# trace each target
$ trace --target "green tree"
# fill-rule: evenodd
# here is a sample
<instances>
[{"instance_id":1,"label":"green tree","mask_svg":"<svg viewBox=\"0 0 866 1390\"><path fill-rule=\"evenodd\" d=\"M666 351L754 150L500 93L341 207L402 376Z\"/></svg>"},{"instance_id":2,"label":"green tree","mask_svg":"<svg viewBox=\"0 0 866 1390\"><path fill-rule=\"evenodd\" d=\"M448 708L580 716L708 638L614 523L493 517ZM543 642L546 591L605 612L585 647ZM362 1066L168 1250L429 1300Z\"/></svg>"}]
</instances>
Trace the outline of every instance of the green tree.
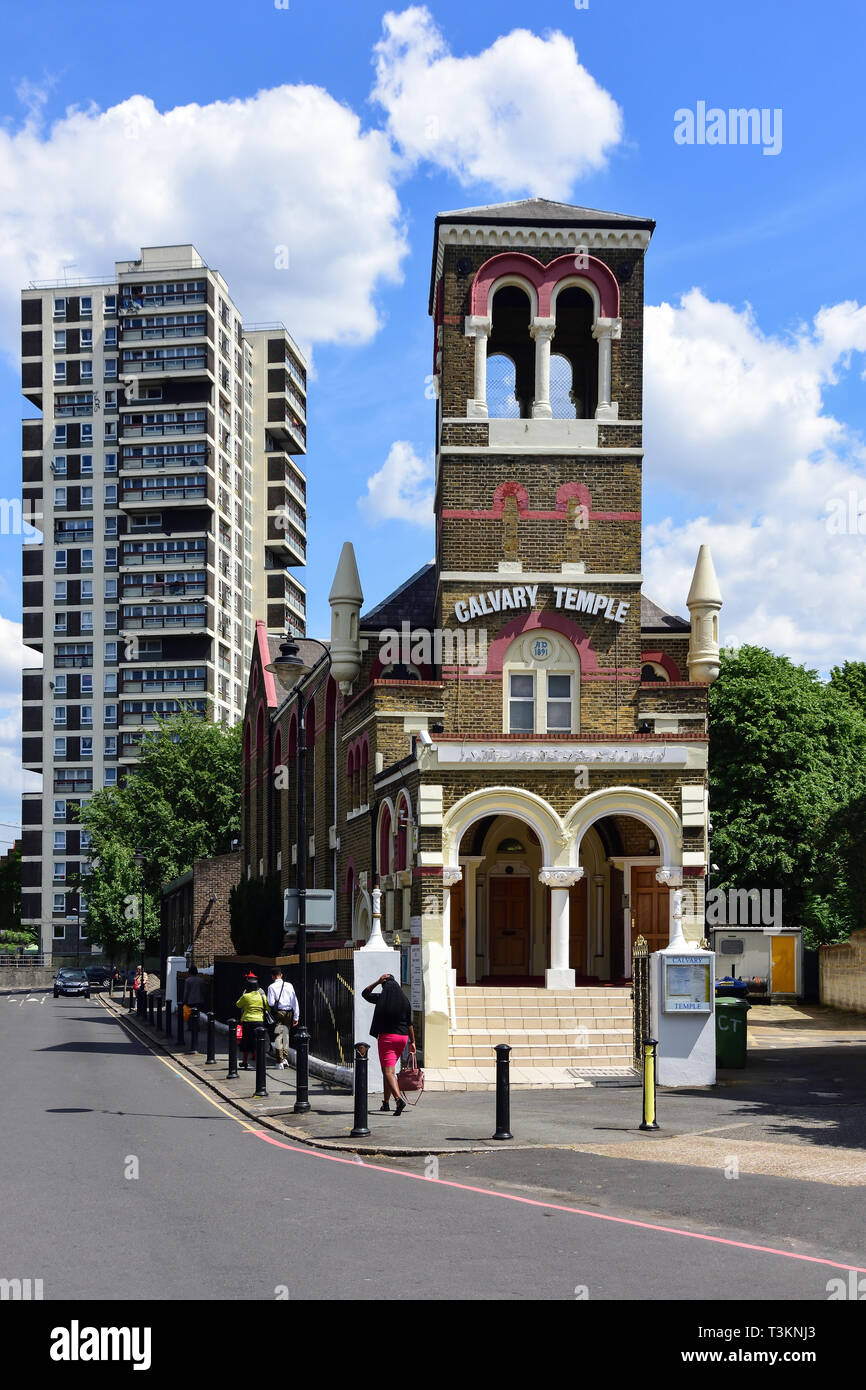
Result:
<instances>
[{"instance_id":1,"label":"green tree","mask_svg":"<svg viewBox=\"0 0 866 1390\"><path fill-rule=\"evenodd\" d=\"M710 690L710 792L713 827L712 856L719 865L713 887L782 889L784 920L803 927L806 945L843 938L851 928L851 909L846 857L839 847L836 818L866 790L866 716L837 684L821 682L816 673L761 648L747 647L722 653L720 677Z\"/></svg>"},{"instance_id":2,"label":"green tree","mask_svg":"<svg viewBox=\"0 0 866 1390\"><path fill-rule=\"evenodd\" d=\"M109 939L121 945L138 936L138 913L133 920L125 916L127 896L141 892L141 875L132 861L138 849L145 853L145 937L152 940L159 932L160 885L191 869L194 860L230 851L232 839L240 837L242 726L227 729L186 711L144 735L140 744L139 762L122 787L98 791L82 809L80 821L91 834L90 871L81 884L87 894L87 933L107 949Z\"/></svg>"},{"instance_id":3,"label":"green tree","mask_svg":"<svg viewBox=\"0 0 866 1390\"><path fill-rule=\"evenodd\" d=\"M16 843L0 860L0 951L13 952L24 946L37 943L34 932L21 928L21 847Z\"/></svg>"},{"instance_id":4,"label":"green tree","mask_svg":"<svg viewBox=\"0 0 866 1390\"><path fill-rule=\"evenodd\" d=\"M830 685L844 695L866 716L866 662L851 662L845 661L842 667L832 667Z\"/></svg>"}]
</instances>

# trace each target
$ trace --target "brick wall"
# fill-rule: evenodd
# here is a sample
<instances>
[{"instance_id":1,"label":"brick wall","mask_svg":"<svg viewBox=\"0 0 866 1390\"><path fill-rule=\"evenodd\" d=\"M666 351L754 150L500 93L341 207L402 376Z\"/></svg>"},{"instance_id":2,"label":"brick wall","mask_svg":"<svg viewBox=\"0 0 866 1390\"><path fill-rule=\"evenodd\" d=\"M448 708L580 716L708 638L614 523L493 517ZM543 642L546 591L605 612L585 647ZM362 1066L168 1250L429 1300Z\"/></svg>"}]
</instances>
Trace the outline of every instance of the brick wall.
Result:
<instances>
[{"instance_id":1,"label":"brick wall","mask_svg":"<svg viewBox=\"0 0 866 1390\"><path fill-rule=\"evenodd\" d=\"M852 933L847 943L821 946L819 950L819 974L820 978L819 995L821 1003L855 1011L866 1013L866 929L860 929Z\"/></svg>"}]
</instances>

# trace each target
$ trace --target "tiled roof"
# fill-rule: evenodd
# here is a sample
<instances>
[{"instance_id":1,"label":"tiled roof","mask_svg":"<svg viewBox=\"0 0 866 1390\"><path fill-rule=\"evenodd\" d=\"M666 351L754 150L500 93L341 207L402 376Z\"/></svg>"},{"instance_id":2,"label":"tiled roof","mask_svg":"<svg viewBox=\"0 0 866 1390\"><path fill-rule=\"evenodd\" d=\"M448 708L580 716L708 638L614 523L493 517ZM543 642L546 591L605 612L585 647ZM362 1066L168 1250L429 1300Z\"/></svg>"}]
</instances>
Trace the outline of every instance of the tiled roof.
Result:
<instances>
[{"instance_id":1,"label":"tiled roof","mask_svg":"<svg viewBox=\"0 0 866 1390\"><path fill-rule=\"evenodd\" d=\"M641 628L645 631L652 631L676 633L690 633L690 621L669 613L644 594L641 594Z\"/></svg>"},{"instance_id":2,"label":"tiled roof","mask_svg":"<svg viewBox=\"0 0 866 1390\"><path fill-rule=\"evenodd\" d=\"M655 228L654 220L625 214L571 205L540 198L531 198L510 202L480 206L440 213L436 221L480 222L513 222L518 224L561 223L604 226L609 225Z\"/></svg>"},{"instance_id":3,"label":"tiled roof","mask_svg":"<svg viewBox=\"0 0 866 1390\"><path fill-rule=\"evenodd\" d=\"M360 618L360 628L367 629L400 628L402 621L408 621L412 628L423 628L430 630L434 625L434 611L436 595L436 566L431 561L416 572L378 604Z\"/></svg>"}]
</instances>

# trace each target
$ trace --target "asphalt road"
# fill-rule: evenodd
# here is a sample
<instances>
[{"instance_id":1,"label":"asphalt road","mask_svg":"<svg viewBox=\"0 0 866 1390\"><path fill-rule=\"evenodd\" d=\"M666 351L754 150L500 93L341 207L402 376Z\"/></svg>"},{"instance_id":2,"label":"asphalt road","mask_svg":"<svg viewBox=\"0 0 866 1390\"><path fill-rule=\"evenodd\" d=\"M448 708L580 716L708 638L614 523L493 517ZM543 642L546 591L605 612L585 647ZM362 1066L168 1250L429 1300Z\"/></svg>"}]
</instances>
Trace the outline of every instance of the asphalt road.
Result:
<instances>
[{"instance_id":1,"label":"asphalt road","mask_svg":"<svg viewBox=\"0 0 866 1390\"><path fill-rule=\"evenodd\" d=\"M429 1165L417 1160L362 1161L303 1148L266 1130L256 1131L132 1036L98 1001L0 995L2 1146L2 1278L43 1278L44 1299L377 1299L804 1300L827 1301L827 1279L848 1276L834 1264L866 1268L859 1225L851 1225L861 1194L818 1185L751 1178L749 1191L712 1173L661 1167L566 1153L463 1156ZM758 1216L762 1201L772 1202L773 1223Z\"/></svg>"}]
</instances>

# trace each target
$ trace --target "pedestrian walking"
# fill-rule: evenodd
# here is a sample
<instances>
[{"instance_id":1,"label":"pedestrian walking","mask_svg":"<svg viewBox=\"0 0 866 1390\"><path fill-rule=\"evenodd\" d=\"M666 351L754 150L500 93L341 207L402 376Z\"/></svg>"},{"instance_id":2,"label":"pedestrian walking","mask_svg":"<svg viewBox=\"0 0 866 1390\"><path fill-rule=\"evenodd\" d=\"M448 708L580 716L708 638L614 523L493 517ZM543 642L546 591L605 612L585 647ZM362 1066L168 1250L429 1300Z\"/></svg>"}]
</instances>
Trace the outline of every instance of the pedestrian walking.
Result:
<instances>
[{"instance_id":1,"label":"pedestrian walking","mask_svg":"<svg viewBox=\"0 0 866 1390\"><path fill-rule=\"evenodd\" d=\"M235 1003L240 1012L240 1020L242 1027L242 1069L249 1069L248 1057L252 1055L255 1060L255 1029L265 1026L265 1012L267 1008L267 998L260 986L256 975L251 971L244 979L245 990Z\"/></svg>"},{"instance_id":2,"label":"pedestrian walking","mask_svg":"<svg viewBox=\"0 0 866 1390\"><path fill-rule=\"evenodd\" d=\"M196 966L192 964L184 982L182 1003L190 1009L206 1010L208 1001L208 983L206 978L200 975Z\"/></svg>"},{"instance_id":3,"label":"pedestrian walking","mask_svg":"<svg viewBox=\"0 0 866 1390\"><path fill-rule=\"evenodd\" d=\"M299 1020L299 1004L296 993L290 982L283 980L282 969L277 966L272 971L272 981L267 993L268 1006L275 1020L276 1028L274 1040L279 1069L288 1068L288 1052L290 1037L289 1028L297 1025Z\"/></svg>"},{"instance_id":4,"label":"pedestrian walking","mask_svg":"<svg viewBox=\"0 0 866 1390\"><path fill-rule=\"evenodd\" d=\"M394 1115L401 1115L407 1102L402 1098L396 1078L396 1066L408 1042L411 1053L415 1054L416 1048L410 1000L392 974L385 974L362 991L362 998L376 1005L369 1031L377 1040L380 1063L382 1068L384 1096L381 1111L390 1112L390 1098L396 1100ZM381 986L381 993L374 993Z\"/></svg>"},{"instance_id":5,"label":"pedestrian walking","mask_svg":"<svg viewBox=\"0 0 866 1390\"><path fill-rule=\"evenodd\" d=\"M146 988L146 981L140 965L136 967L132 985L133 990L137 998L140 989Z\"/></svg>"}]
</instances>

